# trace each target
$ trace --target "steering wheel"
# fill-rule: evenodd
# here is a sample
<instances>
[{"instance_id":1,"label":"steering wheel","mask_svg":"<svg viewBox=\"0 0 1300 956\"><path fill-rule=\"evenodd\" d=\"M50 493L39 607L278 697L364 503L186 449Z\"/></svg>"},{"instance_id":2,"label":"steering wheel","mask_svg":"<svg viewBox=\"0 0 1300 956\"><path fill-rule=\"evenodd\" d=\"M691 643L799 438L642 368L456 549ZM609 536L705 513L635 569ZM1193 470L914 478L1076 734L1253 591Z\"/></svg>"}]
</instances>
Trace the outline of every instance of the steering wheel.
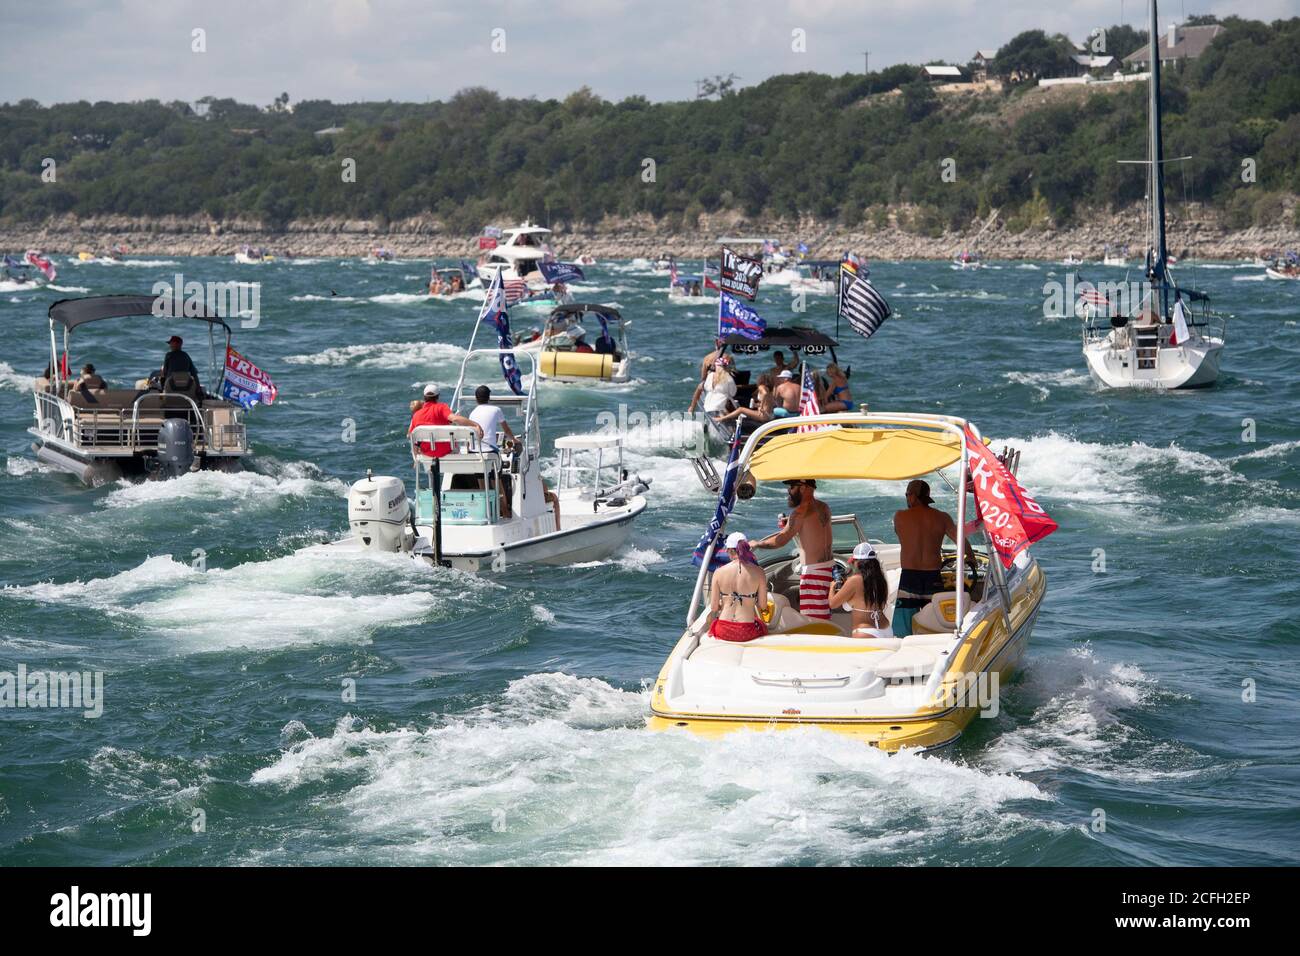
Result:
<instances>
[{"instance_id":1,"label":"steering wheel","mask_svg":"<svg viewBox=\"0 0 1300 956\"><path fill-rule=\"evenodd\" d=\"M942 558L940 572L952 572L955 576L957 563L957 554L955 551L950 554L945 554ZM967 562L965 568L968 572L970 577L970 582L972 585L979 580L979 565L975 562Z\"/></svg>"}]
</instances>

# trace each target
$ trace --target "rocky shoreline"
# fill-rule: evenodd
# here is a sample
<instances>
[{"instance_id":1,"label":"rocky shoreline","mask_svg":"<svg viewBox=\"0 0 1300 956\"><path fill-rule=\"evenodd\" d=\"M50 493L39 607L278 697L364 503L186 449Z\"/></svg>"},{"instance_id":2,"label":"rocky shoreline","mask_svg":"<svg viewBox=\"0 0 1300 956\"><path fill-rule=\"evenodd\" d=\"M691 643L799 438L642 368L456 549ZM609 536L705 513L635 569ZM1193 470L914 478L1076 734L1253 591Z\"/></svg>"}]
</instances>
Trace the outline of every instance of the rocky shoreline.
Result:
<instances>
[{"instance_id":1,"label":"rocky shoreline","mask_svg":"<svg viewBox=\"0 0 1300 956\"><path fill-rule=\"evenodd\" d=\"M747 219L738 214L702 215L693 228L685 228L679 219L657 221L649 216L609 219L593 225L555 223L553 244L562 258L586 254L599 259L653 258L668 253L687 260L715 254L720 236L772 237L788 243L807 241L813 258L835 258L848 249L872 259L947 259L963 250L977 250L984 258L1058 260L1071 255L1099 259L1105 245L1128 246L1134 257L1145 247L1141 210L1136 208L1066 228L1004 220L996 212L960 231L931 229L927 235L912 227L918 213L907 207L894 207L853 227L809 219ZM445 230L434 216L388 222L327 219L291 222L282 229L271 229L259 222L240 220L220 222L203 217L60 217L29 224L0 224L0 251L13 252L33 248L52 254L99 253L120 242L134 255L187 256L230 256L243 244L301 257L362 257L381 244L401 258L473 257L478 254L477 236ZM1174 255L1213 259L1248 259L1265 249L1282 250L1300 248L1300 231L1292 198L1274 225L1227 229L1213 210L1191 206L1186 212L1169 211L1169 246Z\"/></svg>"}]
</instances>

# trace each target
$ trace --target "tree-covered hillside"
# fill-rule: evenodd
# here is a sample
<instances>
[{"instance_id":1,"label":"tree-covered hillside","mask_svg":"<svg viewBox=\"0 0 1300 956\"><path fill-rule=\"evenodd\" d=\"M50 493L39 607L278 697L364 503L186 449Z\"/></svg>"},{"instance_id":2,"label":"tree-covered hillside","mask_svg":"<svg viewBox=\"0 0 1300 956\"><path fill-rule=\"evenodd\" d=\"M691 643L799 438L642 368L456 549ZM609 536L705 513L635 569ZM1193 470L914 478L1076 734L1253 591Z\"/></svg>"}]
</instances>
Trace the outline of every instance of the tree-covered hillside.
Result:
<instances>
[{"instance_id":1,"label":"tree-covered hillside","mask_svg":"<svg viewBox=\"0 0 1300 956\"><path fill-rule=\"evenodd\" d=\"M594 222L608 215L647 213L692 224L700 213L732 208L750 215L811 215L852 225L901 203L915 206L918 231L961 225L996 207L1009 219L1066 223L1140 200L1145 189L1141 168L1115 163L1145 153L1145 87L1141 84L1065 98L1047 96L1029 82L980 96L940 95L917 78L919 67L898 66L868 75L789 74L705 100L653 104L637 96L612 104L582 89L562 100L503 99L486 89L466 89L449 101L426 104L299 102L288 112L281 97L268 109L215 99L201 118L185 104L84 102L43 107L31 100L0 107L0 220L27 223L60 213L250 217L272 224L323 216L392 220L431 212L454 229L473 229L498 217L528 216L553 222ZM1268 24L1232 18L1202 57L1165 74L1166 155L1195 157L1169 172L1170 192L1222 205L1238 226L1272 214L1269 193L1300 193L1300 18ZM42 181L42 161L56 160L56 182ZM1255 183L1243 182L1243 160L1254 160ZM342 177L345 159L356 160L355 183ZM948 158L955 162L955 182L941 176ZM654 182L645 181L646 160L654 160Z\"/></svg>"}]
</instances>

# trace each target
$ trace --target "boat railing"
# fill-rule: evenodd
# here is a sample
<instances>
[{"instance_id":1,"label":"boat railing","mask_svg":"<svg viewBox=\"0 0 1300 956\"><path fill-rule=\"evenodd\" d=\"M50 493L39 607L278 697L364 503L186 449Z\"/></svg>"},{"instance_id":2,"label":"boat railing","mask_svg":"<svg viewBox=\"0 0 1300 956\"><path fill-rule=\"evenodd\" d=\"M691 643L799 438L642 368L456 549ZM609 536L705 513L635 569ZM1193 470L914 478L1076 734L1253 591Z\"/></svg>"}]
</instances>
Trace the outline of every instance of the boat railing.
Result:
<instances>
[{"instance_id":1,"label":"boat railing","mask_svg":"<svg viewBox=\"0 0 1300 956\"><path fill-rule=\"evenodd\" d=\"M1139 325L1134 318L1116 317L1112 318L1089 309L1084 318L1082 329L1082 339L1085 347L1106 342L1113 331L1122 331L1116 344L1123 349L1132 345L1139 348L1162 348L1173 347L1174 324L1167 321L1154 325ZM1203 310L1188 314L1186 318L1187 326L1192 338L1226 339L1227 315ZM1138 343L1139 338L1151 339L1154 334L1155 341L1142 344Z\"/></svg>"},{"instance_id":2,"label":"boat railing","mask_svg":"<svg viewBox=\"0 0 1300 956\"><path fill-rule=\"evenodd\" d=\"M425 455L419 446L426 443L433 445L447 443L450 447L447 454L484 459L489 456L497 457L497 453L481 446L477 430L468 426L458 425L420 425L412 429L408 436L408 441L413 461L427 466L434 461L434 456Z\"/></svg>"},{"instance_id":3,"label":"boat railing","mask_svg":"<svg viewBox=\"0 0 1300 956\"><path fill-rule=\"evenodd\" d=\"M244 454L247 450L246 428L240 419L240 409L230 406L203 409L192 397L173 393L146 392L134 400L130 408L78 406L53 392L36 392L36 415L40 434L65 442L82 451L119 454L151 451L157 448L159 431L166 420L183 416L192 431L195 450L201 453ZM160 398L170 402L183 401L183 406L160 407L141 413L141 402Z\"/></svg>"}]
</instances>

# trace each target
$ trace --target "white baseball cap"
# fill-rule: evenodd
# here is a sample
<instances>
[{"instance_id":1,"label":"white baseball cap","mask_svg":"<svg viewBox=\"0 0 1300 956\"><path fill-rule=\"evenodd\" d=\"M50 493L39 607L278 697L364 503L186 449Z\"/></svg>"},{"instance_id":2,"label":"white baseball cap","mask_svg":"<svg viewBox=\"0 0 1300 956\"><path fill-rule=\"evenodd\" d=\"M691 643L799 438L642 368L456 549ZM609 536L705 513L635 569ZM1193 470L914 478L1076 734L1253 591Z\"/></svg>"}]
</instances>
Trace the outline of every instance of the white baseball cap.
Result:
<instances>
[{"instance_id":1,"label":"white baseball cap","mask_svg":"<svg viewBox=\"0 0 1300 956\"><path fill-rule=\"evenodd\" d=\"M877 558L877 554L871 544L867 542L861 542L855 546L852 553L852 557L856 560L867 560Z\"/></svg>"},{"instance_id":2,"label":"white baseball cap","mask_svg":"<svg viewBox=\"0 0 1300 956\"><path fill-rule=\"evenodd\" d=\"M747 538L743 532L737 531L731 533L726 539L725 544L725 548L729 550L734 549L741 543L747 542Z\"/></svg>"},{"instance_id":3,"label":"white baseball cap","mask_svg":"<svg viewBox=\"0 0 1300 956\"><path fill-rule=\"evenodd\" d=\"M439 387L435 382L430 382L424 386L423 393L426 396L430 396L437 397L440 393Z\"/></svg>"},{"instance_id":4,"label":"white baseball cap","mask_svg":"<svg viewBox=\"0 0 1300 956\"><path fill-rule=\"evenodd\" d=\"M778 378L785 379L793 379L793 373L788 369L784 369L778 374Z\"/></svg>"}]
</instances>

